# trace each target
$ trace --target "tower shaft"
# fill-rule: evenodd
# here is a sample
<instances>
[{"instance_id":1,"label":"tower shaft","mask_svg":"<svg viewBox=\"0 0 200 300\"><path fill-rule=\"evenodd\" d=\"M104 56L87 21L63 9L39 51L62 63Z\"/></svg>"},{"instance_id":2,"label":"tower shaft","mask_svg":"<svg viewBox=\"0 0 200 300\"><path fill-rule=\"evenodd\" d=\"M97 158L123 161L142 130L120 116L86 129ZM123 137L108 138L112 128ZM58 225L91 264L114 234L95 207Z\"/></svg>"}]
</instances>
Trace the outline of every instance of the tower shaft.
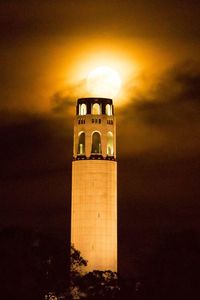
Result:
<instances>
[{"instance_id":1,"label":"tower shaft","mask_svg":"<svg viewBox=\"0 0 200 300\"><path fill-rule=\"evenodd\" d=\"M117 192L116 188L117 184L117 178L116 173L117 164L115 161L93 160L85 160L81 161L74 161L72 165L72 170L73 174L72 181L72 234L71 239L76 248L80 250L82 255L88 262L88 270L108 270L117 271L117 202Z\"/></svg>"}]
</instances>

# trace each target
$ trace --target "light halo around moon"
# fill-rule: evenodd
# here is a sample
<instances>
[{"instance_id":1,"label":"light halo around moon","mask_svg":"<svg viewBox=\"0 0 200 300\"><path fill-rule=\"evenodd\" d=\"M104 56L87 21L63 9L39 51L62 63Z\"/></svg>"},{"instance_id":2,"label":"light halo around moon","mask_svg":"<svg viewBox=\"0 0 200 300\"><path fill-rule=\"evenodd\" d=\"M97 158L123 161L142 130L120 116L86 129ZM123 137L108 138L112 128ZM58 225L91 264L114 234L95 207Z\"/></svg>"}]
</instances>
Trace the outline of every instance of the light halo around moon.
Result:
<instances>
[{"instance_id":1,"label":"light halo around moon","mask_svg":"<svg viewBox=\"0 0 200 300\"><path fill-rule=\"evenodd\" d=\"M98 97L112 98L116 97L119 93L121 86L121 79L118 73L118 72L111 68L106 66L101 66L89 72L88 76L87 77L87 89L91 96Z\"/></svg>"}]
</instances>

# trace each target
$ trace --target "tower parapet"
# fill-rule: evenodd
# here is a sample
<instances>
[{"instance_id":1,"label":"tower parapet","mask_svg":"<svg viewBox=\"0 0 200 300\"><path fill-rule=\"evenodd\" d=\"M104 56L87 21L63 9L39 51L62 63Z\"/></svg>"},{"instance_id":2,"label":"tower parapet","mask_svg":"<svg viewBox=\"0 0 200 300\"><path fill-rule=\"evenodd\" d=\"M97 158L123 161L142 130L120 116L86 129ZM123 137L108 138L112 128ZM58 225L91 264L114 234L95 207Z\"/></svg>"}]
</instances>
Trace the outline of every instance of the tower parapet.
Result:
<instances>
[{"instance_id":1,"label":"tower parapet","mask_svg":"<svg viewBox=\"0 0 200 300\"><path fill-rule=\"evenodd\" d=\"M112 99L104 98L82 98L78 99L76 109L76 115L74 123L74 145L73 156L74 160L93 159L99 159L116 160L116 126L115 122L114 109Z\"/></svg>"}]
</instances>

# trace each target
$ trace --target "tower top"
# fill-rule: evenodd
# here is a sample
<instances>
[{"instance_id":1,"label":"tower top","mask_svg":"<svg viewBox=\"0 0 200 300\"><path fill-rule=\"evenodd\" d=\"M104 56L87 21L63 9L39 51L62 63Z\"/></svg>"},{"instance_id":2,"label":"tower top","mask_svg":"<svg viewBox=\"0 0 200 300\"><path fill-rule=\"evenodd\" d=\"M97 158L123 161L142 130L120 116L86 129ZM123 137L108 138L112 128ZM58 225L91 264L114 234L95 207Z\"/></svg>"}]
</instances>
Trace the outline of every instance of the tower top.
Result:
<instances>
[{"instance_id":1,"label":"tower top","mask_svg":"<svg viewBox=\"0 0 200 300\"><path fill-rule=\"evenodd\" d=\"M113 100L109 98L94 97L90 97L88 98L80 98L77 100L76 113L77 115L81 114L92 114L93 107L96 107L93 105L97 104L99 107L102 115L107 114L107 110L109 109L110 111L112 108L112 114L114 114L113 104ZM108 108L109 106L110 108L110 109ZM84 113L81 112L84 111Z\"/></svg>"},{"instance_id":2,"label":"tower top","mask_svg":"<svg viewBox=\"0 0 200 300\"><path fill-rule=\"evenodd\" d=\"M94 98L81 98L77 100L76 112L76 116L74 120L74 145L73 158L74 160L93 159L99 159L116 160L116 129L114 112L112 99L108 98L100 98L96 97Z\"/></svg>"},{"instance_id":3,"label":"tower top","mask_svg":"<svg viewBox=\"0 0 200 300\"><path fill-rule=\"evenodd\" d=\"M99 103L112 104L112 100L111 98L93 97L88 97L86 98L79 98L77 102L79 104L85 103L88 102L91 104L95 103Z\"/></svg>"}]
</instances>

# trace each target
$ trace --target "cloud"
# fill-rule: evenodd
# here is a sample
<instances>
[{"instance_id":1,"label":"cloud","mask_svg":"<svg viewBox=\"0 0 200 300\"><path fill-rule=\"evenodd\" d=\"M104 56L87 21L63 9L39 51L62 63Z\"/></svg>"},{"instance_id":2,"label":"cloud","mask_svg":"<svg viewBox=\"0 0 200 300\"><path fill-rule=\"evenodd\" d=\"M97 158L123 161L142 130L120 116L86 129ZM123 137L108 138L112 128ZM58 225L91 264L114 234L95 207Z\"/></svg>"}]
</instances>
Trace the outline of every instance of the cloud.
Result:
<instances>
[{"instance_id":1,"label":"cloud","mask_svg":"<svg viewBox=\"0 0 200 300\"><path fill-rule=\"evenodd\" d=\"M74 101L70 95L66 96L64 96L59 92L57 92L53 95L52 100L52 111L57 114L69 112L74 106Z\"/></svg>"},{"instance_id":2,"label":"cloud","mask_svg":"<svg viewBox=\"0 0 200 300\"><path fill-rule=\"evenodd\" d=\"M66 120L66 118L54 116L53 114L40 114L34 115L26 114L18 114L17 116L13 114L13 122L1 124L0 131L1 137L1 159L2 163L1 166L2 170L1 177L4 179L16 179L35 176L39 176L42 174L50 172L58 172L58 170L64 170L67 161L71 161L72 155L72 124Z\"/></svg>"},{"instance_id":3,"label":"cloud","mask_svg":"<svg viewBox=\"0 0 200 300\"><path fill-rule=\"evenodd\" d=\"M200 102L200 65L198 62L188 61L181 64L176 65L171 69L166 72L163 77L161 77L160 81L157 85L154 92L156 98L160 99L160 101L167 101L180 102L187 101L191 102L196 101Z\"/></svg>"},{"instance_id":4,"label":"cloud","mask_svg":"<svg viewBox=\"0 0 200 300\"><path fill-rule=\"evenodd\" d=\"M74 116L76 109L75 110L76 104L76 100L81 97L81 94L85 94L85 80L82 80L73 85L70 85L66 88L62 90L58 91L55 92L51 98L51 108L53 113L58 114L67 114L73 116Z\"/></svg>"},{"instance_id":5,"label":"cloud","mask_svg":"<svg viewBox=\"0 0 200 300\"><path fill-rule=\"evenodd\" d=\"M36 177L44 174L62 172L68 162L68 167L72 159L73 123L73 119L76 109L76 100L75 93L82 88L83 84L81 81L77 84L55 92L50 99L50 109L46 112L41 112L33 113L25 111L22 112L14 110L7 111L3 110L0 110L0 125L1 142L2 179L11 179L31 177Z\"/></svg>"},{"instance_id":6,"label":"cloud","mask_svg":"<svg viewBox=\"0 0 200 300\"><path fill-rule=\"evenodd\" d=\"M200 64L193 62L184 62L173 67L160 76L159 80L155 83L148 92L143 93L139 91L136 96L132 98L128 104L119 110L119 118L121 123L123 119L124 127L119 127L119 134L128 140L128 135L132 138L133 142L129 147L129 153L133 153L152 149L179 155L192 155L196 152L199 153L200 149L200 143L197 138L200 133L200 123L199 119L200 105Z\"/></svg>"}]
</instances>

